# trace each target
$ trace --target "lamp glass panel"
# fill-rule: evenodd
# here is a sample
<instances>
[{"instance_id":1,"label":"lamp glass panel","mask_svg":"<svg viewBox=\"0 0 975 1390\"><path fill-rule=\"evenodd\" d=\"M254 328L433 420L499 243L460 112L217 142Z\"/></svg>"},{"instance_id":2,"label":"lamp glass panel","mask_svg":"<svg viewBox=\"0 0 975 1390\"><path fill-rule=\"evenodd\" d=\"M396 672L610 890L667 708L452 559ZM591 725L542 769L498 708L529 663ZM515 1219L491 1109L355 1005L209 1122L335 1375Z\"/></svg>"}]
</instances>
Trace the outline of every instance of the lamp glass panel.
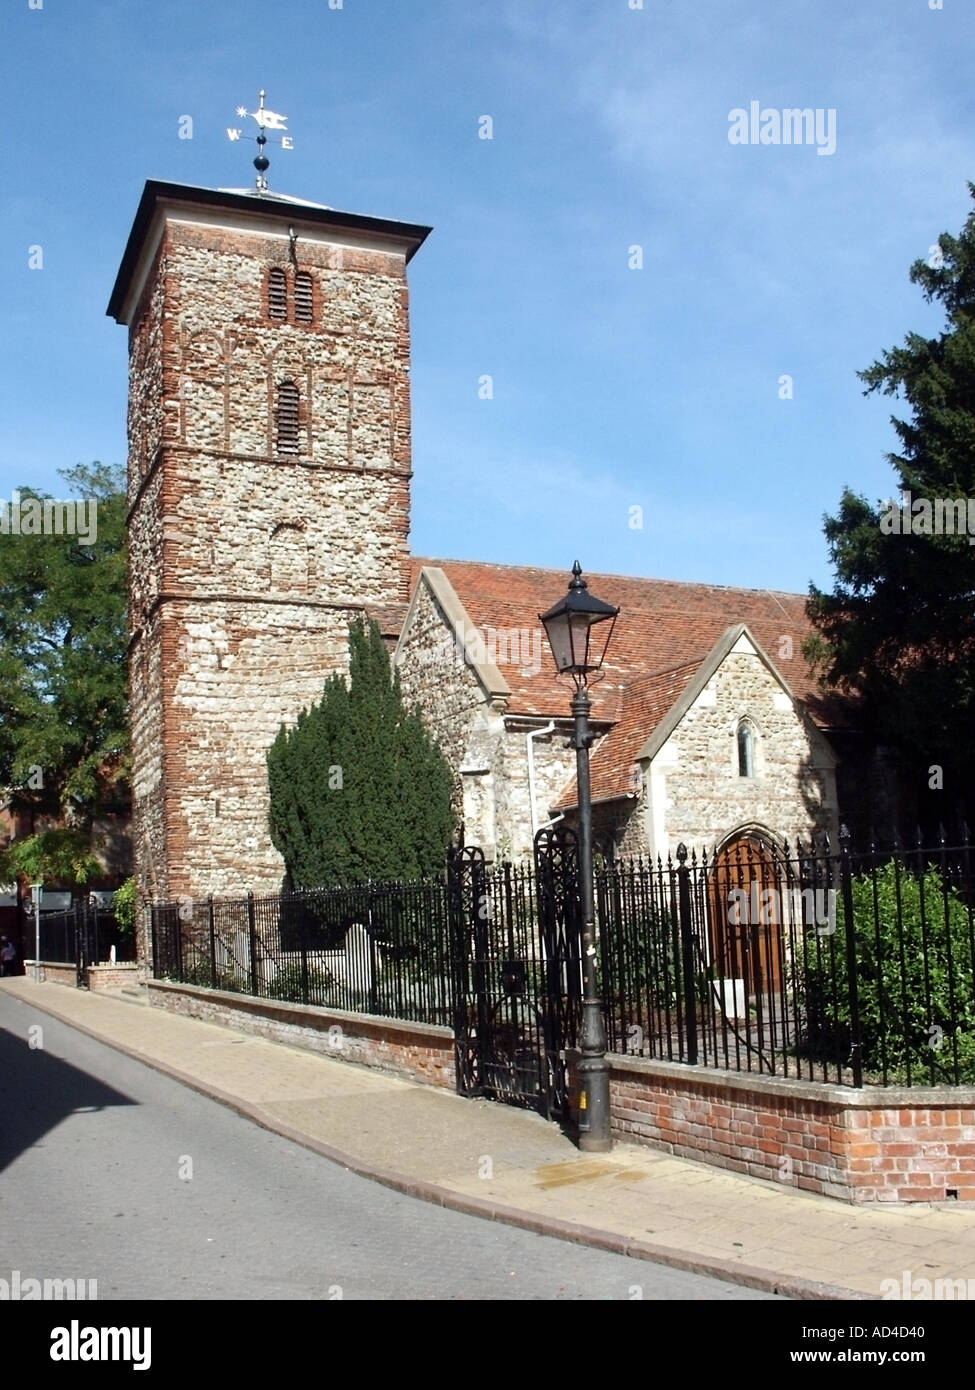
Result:
<instances>
[{"instance_id":1,"label":"lamp glass panel","mask_svg":"<svg viewBox=\"0 0 975 1390\"><path fill-rule=\"evenodd\" d=\"M563 613L549 619L545 625L546 631L558 671L564 671L572 668L573 661L573 645L568 614Z\"/></svg>"}]
</instances>

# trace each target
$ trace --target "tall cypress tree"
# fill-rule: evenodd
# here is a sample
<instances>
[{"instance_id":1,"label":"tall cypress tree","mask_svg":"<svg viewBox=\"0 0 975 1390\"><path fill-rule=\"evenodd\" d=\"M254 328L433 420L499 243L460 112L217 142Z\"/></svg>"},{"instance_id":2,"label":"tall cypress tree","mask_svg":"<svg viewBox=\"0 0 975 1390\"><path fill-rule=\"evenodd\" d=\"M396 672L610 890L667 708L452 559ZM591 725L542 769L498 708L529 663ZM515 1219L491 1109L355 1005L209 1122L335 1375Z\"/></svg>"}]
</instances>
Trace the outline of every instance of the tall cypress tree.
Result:
<instances>
[{"instance_id":1,"label":"tall cypress tree","mask_svg":"<svg viewBox=\"0 0 975 1390\"><path fill-rule=\"evenodd\" d=\"M398 674L393 670L377 624L358 619L350 626L350 668L348 684L340 675L327 679L321 701L300 714L294 726L280 730L267 755L270 797L269 825L272 841L284 858L291 885L297 888L339 885L368 880L413 879L439 873L453 828L450 768L423 725L418 713L404 708Z\"/></svg>"}]
</instances>

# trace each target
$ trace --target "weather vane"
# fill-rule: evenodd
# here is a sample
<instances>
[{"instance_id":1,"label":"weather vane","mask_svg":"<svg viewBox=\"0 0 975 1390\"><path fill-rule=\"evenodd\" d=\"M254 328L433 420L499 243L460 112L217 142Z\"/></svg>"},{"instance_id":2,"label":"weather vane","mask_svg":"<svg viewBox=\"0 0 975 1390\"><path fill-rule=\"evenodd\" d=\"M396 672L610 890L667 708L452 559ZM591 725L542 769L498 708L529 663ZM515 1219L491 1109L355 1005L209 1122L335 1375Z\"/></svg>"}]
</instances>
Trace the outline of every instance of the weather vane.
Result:
<instances>
[{"instance_id":1,"label":"weather vane","mask_svg":"<svg viewBox=\"0 0 975 1390\"><path fill-rule=\"evenodd\" d=\"M240 117L252 116L258 124L258 134L255 138L258 146L258 153L253 162L257 171L256 188L258 192L265 192L268 188L266 174L270 162L265 153L265 147L268 142L266 130L287 132L287 118L264 107L265 91L261 90L259 98L259 109L254 112L248 112L246 108L241 106L236 108L236 114ZM228 128L227 133L230 140L251 139L238 128ZM279 143L282 149L294 149L292 137L284 133Z\"/></svg>"}]
</instances>

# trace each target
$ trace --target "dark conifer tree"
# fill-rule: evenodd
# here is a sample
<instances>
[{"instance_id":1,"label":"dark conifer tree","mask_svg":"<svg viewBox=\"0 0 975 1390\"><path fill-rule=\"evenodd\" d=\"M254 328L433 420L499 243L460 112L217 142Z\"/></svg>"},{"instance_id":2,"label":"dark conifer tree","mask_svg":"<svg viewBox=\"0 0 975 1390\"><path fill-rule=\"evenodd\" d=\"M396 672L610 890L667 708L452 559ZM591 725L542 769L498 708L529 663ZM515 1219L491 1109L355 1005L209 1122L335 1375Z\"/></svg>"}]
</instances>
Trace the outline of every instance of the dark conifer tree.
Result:
<instances>
[{"instance_id":1,"label":"dark conifer tree","mask_svg":"<svg viewBox=\"0 0 975 1390\"><path fill-rule=\"evenodd\" d=\"M889 455L900 495L873 505L847 488L836 516L826 518L824 530L837 576L832 594L810 587L809 613L819 632L806 648L829 687L860 696L863 718L879 741L893 748L930 824L958 822L962 814L972 815L975 760L975 546L965 527L937 535L924 504L954 499L965 516L975 519L975 216L972 212L958 238L944 233L930 259L914 262L909 275L930 303L937 301L945 311L945 329L934 339L914 333L859 375L869 393L901 396L910 410L910 419L891 418L900 442L900 452Z\"/></svg>"},{"instance_id":2,"label":"dark conifer tree","mask_svg":"<svg viewBox=\"0 0 975 1390\"><path fill-rule=\"evenodd\" d=\"M301 714L292 728L282 727L268 754L271 838L285 861L291 885L300 889L358 882L426 877L440 873L453 827L450 768L416 713L405 709L399 683L377 625L357 619L350 628L350 680L335 675L327 679L321 701Z\"/></svg>"}]
</instances>

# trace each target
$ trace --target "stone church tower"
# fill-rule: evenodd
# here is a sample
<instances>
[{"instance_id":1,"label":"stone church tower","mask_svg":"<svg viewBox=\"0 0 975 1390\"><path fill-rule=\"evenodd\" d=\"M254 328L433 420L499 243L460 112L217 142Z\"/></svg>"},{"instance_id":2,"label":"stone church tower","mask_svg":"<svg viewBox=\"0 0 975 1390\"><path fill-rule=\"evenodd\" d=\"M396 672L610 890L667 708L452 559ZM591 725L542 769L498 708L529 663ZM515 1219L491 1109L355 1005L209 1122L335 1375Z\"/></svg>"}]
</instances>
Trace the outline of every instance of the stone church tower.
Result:
<instances>
[{"instance_id":1,"label":"stone church tower","mask_svg":"<svg viewBox=\"0 0 975 1390\"><path fill-rule=\"evenodd\" d=\"M284 868L268 837L266 751L279 727L320 696L326 675L347 668L347 629L354 615L365 610L396 634L408 599L410 438L407 265L430 229L346 213L264 192L216 191L151 181L145 187L107 312L129 329L129 659L133 768L133 833L138 891L157 900L279 890Z\"/></svg>"}]
</instances>

